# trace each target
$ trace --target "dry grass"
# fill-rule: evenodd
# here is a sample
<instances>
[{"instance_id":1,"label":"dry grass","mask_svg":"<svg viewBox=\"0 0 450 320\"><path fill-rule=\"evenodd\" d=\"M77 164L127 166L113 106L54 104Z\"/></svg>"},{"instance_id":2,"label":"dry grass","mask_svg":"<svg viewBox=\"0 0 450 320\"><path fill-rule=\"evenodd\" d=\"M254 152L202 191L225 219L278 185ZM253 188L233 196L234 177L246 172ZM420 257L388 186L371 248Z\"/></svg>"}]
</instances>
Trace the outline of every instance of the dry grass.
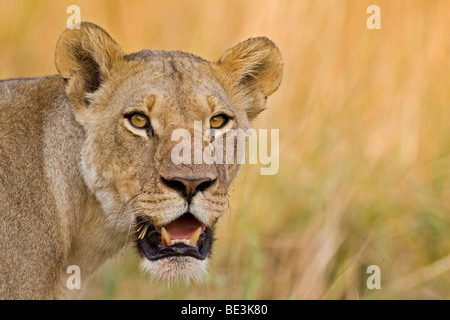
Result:
<instances>
[{"instance_id":1,"label":"dry grass","mask_svg":"<svg viewBox=\"0 0 450 320\"><path fill-rule=\"evenodd\" d=\"M269 100L269 107L256 122L256 128L280 128L280 170L276 176L260 176L258 166L247 166L241 173L231 197L231 211L221 220L218 239L209 273L204 282L190 287L176 286L169 289L163 284L151 284L140 274L133 254L127 254L116 262L108 263L98 275L90 298L260 299L393 299L450 298L450 73L449 0L347 1L236 1L18 1L0 0L0 78L37 76L55 73L53 54L56 40L65 27L68 4L78 4L82 9L82 19L102 25L128 53L145 48L189 51L214 61L228 47L252 36L266 35L280 46L286 66L282 87ZM372 264L381 265L382 290L367 290L365 269ZM382 30L366 29L366 8L373 3L381 7Z\"/></svg>"}]
</instances>

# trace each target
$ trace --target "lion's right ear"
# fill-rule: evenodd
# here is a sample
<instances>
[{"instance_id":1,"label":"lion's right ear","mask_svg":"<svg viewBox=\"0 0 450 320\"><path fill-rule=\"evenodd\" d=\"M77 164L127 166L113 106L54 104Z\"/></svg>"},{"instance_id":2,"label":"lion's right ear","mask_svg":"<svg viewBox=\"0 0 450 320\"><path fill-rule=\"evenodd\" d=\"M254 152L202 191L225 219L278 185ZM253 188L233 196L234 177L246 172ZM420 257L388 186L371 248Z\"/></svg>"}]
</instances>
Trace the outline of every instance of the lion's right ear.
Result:
<instances>
[{"instance_id":1,"label":"lion's right ear","mask_svg":"<svg viewBox=\"0 0 450 320\"><path fill-rule=\"evenodd\" d=\"M270 40L264 37L251 38L246 41L242 42L225 52L214 66L218 68L225 84L232 91L238 95L243 93L251 97L249 105L245 106L245 110L250 120L254 119L265 107L266 98L277 90L281 82L283 67L283 63L280 52L276 45Z\"/></svg>"},{"instance_id":2,"label":"lion's right ear","mask_svg":"<svg viewBox=\"0 0 450 320\"><path fill-rule=\"evenodd\" d=\"M68 29L61 35L56 48L56 66L59 73L67 82L67 93L72 103L86 104L86 94L94 92L99 88L102 83L108 79L115 62L123 59L123 52L116 42L103 29L92 23L82 22L81 24L75 25L73 29Z\"/></svg>"}]
</instances>

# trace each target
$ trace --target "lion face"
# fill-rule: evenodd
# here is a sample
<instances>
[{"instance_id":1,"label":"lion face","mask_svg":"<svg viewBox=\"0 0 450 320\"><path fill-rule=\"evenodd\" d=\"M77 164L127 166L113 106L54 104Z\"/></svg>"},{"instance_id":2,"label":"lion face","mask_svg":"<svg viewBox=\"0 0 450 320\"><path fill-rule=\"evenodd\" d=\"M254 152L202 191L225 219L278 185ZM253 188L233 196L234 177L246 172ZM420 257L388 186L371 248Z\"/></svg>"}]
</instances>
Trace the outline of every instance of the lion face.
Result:
<instances>
[{"instance_id":1,"label":"lion face","mask_svg":"<svg viewBox=\"0 0 450 320\"><path fill-rule=\"evenodd\" d=\"M57 48L57 68L66 81L66 92L77 120L84 129L85 135L80 161L81 172L88 188L97 198L109 220L112 232L131 233L142 261L142 267L154 277L171 280L198 277L205 268L212 246L215 224L228 209L228 193L241 166L236 162L221 163L202 161L203 152L216 138L225 136L233 130L249 128L251 120L264 108L266 97L276 90L280 82L282 64L278 49L266 38L251 39L227 51L217 63L211 63L192 55L180 52L160 52L147 50L124 56L118 45L100 28L84 22L79 29L68 30L62 35ZM181 154L184 160L181 164L175 158Z\"/></svg>"}]
</instances>

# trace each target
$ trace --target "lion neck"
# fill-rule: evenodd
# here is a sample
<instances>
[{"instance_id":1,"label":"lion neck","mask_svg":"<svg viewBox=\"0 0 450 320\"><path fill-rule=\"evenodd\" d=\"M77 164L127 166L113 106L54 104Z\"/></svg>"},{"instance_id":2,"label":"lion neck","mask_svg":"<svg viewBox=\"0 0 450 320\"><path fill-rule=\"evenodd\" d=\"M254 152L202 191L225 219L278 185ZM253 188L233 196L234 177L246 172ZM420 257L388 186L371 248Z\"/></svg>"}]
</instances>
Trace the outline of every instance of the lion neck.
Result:
<instances>
[{"instance_id":1,"label":"lion neck","mask_svg":"<svg viewBox=\"0 0 450 320\"><path fill-rule=\"evenodd\" d=\"M56 218L60 232L60 241L58 250L61 254L60 264L61 280L68 278L67 269L70 265L79 266L82 274L82 279L85 279L101 266L107 259L114 256L124 248L127 241L127 232L117 230L108 219L95 195L88 189L80 172L80 155L84 134L83 130L74 117L69 104L65 95L61 95L60 100L56 103L54 108L49 108L44 126L44 165L49 189L53 196L56 211ZM59 284L63 287L58 292L64 292L65 280Z\"/></svg>"}]
</instances>

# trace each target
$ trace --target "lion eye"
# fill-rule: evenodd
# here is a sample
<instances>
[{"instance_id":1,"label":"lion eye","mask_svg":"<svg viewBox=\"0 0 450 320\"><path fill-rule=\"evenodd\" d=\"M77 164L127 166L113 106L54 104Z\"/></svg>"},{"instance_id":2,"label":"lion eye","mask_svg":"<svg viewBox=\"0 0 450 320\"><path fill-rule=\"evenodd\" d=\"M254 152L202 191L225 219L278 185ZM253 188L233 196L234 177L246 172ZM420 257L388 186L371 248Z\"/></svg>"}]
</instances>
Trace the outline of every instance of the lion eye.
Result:
<instances>
[{"instance_id":1,"label":"lion eye","mask_svg":"<svg viewBox=\"0 0 450 320\"><path fill-rule=\"evenodd\" d=\"M135 127L141 129L147 127L149 123L149 119L144 115L140 114L134 114L129 117L129 122Z\"/></svg>"},{"instance_id":2,"label":"lion eye","mask_svg":"<svg viewBox=\"0 0 450 320\"><path fill-rule=\"evenodd\" d=\"M215 115L217 116L213 116L210 120L210 124L211 128L216 129L222 128L223 127L228 123L229 119L229 117L225 115Z\"/></svg>"}]
</instances>

